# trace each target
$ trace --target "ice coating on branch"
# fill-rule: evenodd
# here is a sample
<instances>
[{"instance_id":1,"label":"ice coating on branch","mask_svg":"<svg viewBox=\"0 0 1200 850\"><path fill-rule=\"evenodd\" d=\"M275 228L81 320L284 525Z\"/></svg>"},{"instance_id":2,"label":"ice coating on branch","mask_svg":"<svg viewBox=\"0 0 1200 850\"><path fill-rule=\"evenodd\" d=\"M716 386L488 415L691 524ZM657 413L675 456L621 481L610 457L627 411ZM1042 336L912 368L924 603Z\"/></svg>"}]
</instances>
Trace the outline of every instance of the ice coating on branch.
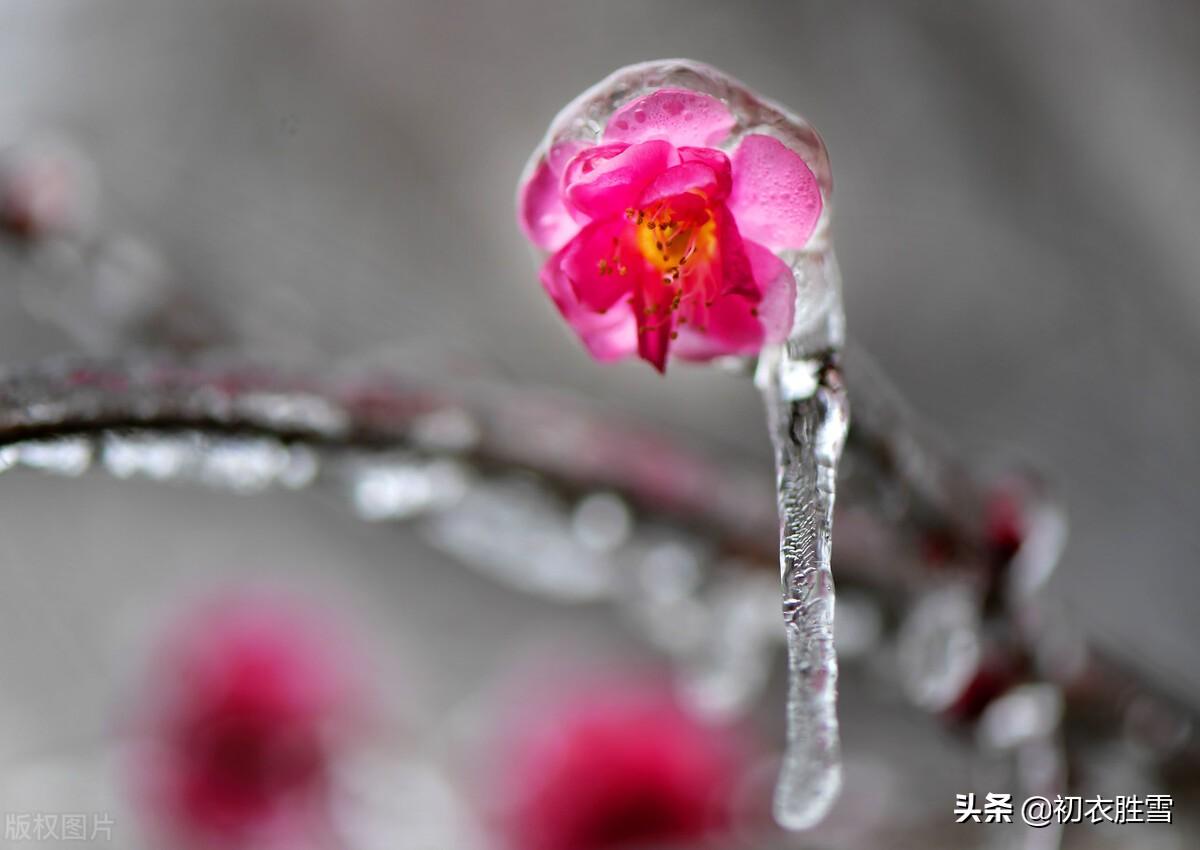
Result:
<instances>
[{"instance_id":1,"label":"ice coating on branch","mask_svg":"<svg viewBox=\"0 0 1200 850\"><path fill-rule=\"evenodd\" d=\"M617 72L578 98L559 114L525 170L518 197L518 218L527 238L546 254L540 280L562 315L595 359L606 362L636 355L663 372L669 357L700 362L730 356L751 357L801 330L835 338L841 330L826 323L836 311L837 289L818 261L826 243L827 200L830 192L828 160L817 134L803 120L763 100L717 70L681 59L632 66Z\"/></svg>"}]
</instances>

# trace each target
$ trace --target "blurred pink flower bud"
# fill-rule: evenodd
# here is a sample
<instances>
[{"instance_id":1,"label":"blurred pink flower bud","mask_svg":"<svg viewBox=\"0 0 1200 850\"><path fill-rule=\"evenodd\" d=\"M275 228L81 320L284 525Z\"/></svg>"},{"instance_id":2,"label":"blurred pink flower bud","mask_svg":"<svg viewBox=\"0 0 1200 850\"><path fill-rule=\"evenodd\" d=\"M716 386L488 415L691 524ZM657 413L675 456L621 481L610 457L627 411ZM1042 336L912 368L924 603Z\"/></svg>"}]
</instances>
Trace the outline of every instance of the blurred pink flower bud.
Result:
<instances>
[{"instance_id":1,"label":"blurred pink flower bud","mask_svg":"<svg viewBox=\"0 0 1200 850\"><path fill-rule=\"evenodd\" d=\"M28 244L81 226L91 207L94 182L90 167L70 146L51 140L39 140L18 145L0 151L0 235L19 243Z\"/></svg>"},{"instance_id":2,"label":"blurred pink flower bud","mask_svg":"<svg viewBox=\"0 0 1200 850\"><path fill-rule=\"evenodd\" d=\"M680 706L665 689L640 681L611 681L586 687L528 710L506 740L497 793L502 794L501 821L512 850L608 850L612 848L679 847L700 845L728 834L733 822L733 797L750 764L740 738L728 727L709 725Z\"/></svg>"},{"instance_id":3,"label":"blurred pink flower bud","mask_svg":"<svg viewBox=\"0 0 1200 850\"><path fill-rule=\"evenodd\" d=\"M316 612L295 601L256 591L223 593L197 604L175 623L155 650L134 710L138 741L133 762L135 794L153 826L177 845L208 848L329 846L328 799L332 764L363 721L359 670L345 640Z\"/></svg>"}]
</instances>

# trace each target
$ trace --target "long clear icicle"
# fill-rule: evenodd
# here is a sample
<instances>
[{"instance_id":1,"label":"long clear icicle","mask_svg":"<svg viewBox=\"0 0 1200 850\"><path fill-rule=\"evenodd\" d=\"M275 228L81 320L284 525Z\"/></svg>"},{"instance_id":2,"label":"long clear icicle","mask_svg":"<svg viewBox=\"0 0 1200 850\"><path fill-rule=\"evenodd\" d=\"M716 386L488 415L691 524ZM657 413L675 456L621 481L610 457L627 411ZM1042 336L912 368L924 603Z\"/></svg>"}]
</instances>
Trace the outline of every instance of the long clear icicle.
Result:
<instances>
[{"instance_id":1,"label":"long clear icicle","mask_svg":"<svg viewBox=\"0 0 1200 850\"><path fill-rule=\"evenodd\" d=\"M781 826L795 830L811 828L821 821L838 795L842 783L837 705L838 666L833 637L835 595L830 565L832 524L837 468L848 430L848 404L838 371L826 359L792 361L785 351L765 363L761 381L775 453L781 532L780 562L788 661L787 741L774 801L774 814Z\"/></svg>"}]
</instances>

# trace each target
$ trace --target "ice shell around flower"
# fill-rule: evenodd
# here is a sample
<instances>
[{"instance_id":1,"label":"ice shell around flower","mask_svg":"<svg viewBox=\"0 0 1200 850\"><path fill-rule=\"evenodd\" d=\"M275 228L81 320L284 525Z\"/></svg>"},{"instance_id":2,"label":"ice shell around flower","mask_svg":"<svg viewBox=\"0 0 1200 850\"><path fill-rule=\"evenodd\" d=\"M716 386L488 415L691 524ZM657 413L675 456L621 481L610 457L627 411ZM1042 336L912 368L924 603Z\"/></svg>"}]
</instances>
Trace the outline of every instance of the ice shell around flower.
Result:
<instances>
[{"instance_id":1,"label":"ice shell around flower","mask_svg":"<svg viewBox=\"0 0 1200 850\"><path fill-rule=\"evenodd\" d=\"M662 372L669 356L702 361L729 355L756 355L764 345L783 341L792 329L796 281L780 252L805 250L824 209L822 183L804 158L769 132L734 133L739 120L720 97L675 86L662 86L620 102L591 138L553 136L524 179L519 196L519 218L524 232L535 245L550 254L541 271L542 285L594 358L607 362L636 354Z\"/></svg>"},{"instance_id":2,"label":"ice shell around flower","mask_svg":"<svg viewBox=\"0 0 1200 850\"><path fill-rule=\"evenodd\" d=\"M766 135L752 134L744 139L733 155L733 185L729 205L746 237L774 249L801 249L808 240L822 209L822 200L812 172L800 157L776 139Z\"/></svg>"},{"instance_id":3,"label":"ice shell around flower","mask_svg":"<svg viewBox=\"0 0 1200 850\"><path fill-rule=\"evenodd\" d=\"M604 134L606 140L634 143L663 137L678 146L713 146L722 141L729 133L735 122L732 115L719 100L705 94L675 89L663 89L651 93L632 102L619 109L610 120Z\"/></svg>"}]
</instances>

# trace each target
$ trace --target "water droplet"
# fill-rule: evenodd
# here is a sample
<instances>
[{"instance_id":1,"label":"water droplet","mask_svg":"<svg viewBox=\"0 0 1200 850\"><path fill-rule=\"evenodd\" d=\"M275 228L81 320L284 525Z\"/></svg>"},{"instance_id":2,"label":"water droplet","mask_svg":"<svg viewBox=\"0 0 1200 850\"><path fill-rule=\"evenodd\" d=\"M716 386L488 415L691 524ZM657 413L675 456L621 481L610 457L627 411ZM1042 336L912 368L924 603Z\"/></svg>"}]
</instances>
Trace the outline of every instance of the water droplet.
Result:
<instances>
[{"instance_id":1,"label":"water droplet","mask_svg":"<svg viewBox=\"0 0 1200 850\"><path fill-rule=\"evenodd\" d=\"M320 396L303 393L282 393L250 392L237 397L232 410L248 422L279 430L299 430L333 436L344 433L348 426L348 417L345 411Z\"/></svg>"},{"instance_id":2,"label":"water droplet","mask_svg":"<svg viewBox=\"0 0 1200 850\"><path fill-rule=\"evenodd\" d=\"M924 597L907 615L898 635L898 661L903 686L915 704L932 711L944 711L963 693L978 668L982 655L981 627L975 597L969 589L957 586L938 588Z\"/></svg>"},{"instance_id":3,"label":"water droplet","mask_svg":"<svg viewBox=\"0 0 1200 850\"><path fill-rule=\"evenodd\" d=\"M470 449L477 444L481 436L480 427L467 412L456 408L446 408L419 417L412 423L410 431L413 440L420 446L428 449L452 452L462 452Z\"/></svg>"},{"instance_id":4,"label":"water droplet","mask_svg":"<svg viewBox=\"0 0 1200 850\"><path fill-rule=\"evenodd\" d=\"M600 552L612 551L628 540L632 524L632 517L626 504L616 495L609 493L598 493L587 496L577 505L572 518L574 532L580 543L590 549Z\"/></svg>"},{"instance_id":5,"label":"water droplet","mask_svg":"<svg viewBox=\"0 0 1200 850\"><path fill-rule=\"evenodd\" d=\"M432 510L449 507L459 501L467 491L470 483L467 471L461 464L448 460L424 460L412 458L394 458L382 461L375 459L358 465L351 474L351 499L358 515L368 521L402 520Z\"/></svg>"},{"instance_id":6,"label":"water droplet","mask_svg":"<svg viewBox=\"0 0 1200 850\"><path fill-rule=\"evenodd\" d=\"M778 583L757 569L733 568L730 576L710 590L705 597L706 620L702 639L685 660L682 685L684 695L692 705L708 717L724 720L742 715L761 692L767 681L775 649L782 643L778 620L779 594Z\"/></svg>"},{"instance_id":7,"label":"water droplet","mask_svg":"<svg viewBox=\"0 0 1200 850\"><path fill-rule=\"evenodd\" d=\"M839 660L855 659L867 657L878 645L884 630L883 613L874 599L861 592L839 592L836 601L836 617L835 646Z\"/></svg>"},{"instance_id":8,"label":"water droplet","mask_svg":"<svg viewBox=\"0 0 1200 850\"><path fill-rule=\"evenodd\" d=\"M430 542L470 566L512 587L552 598L575 601L603 598L613 590L615 571L607 556L580 543L565 504L533 481L523 478L507 478L476 483L453 508L430 516L422 527Z\"/></svg>"},{"instance_id":9,"label":"water droplet","mask_svg":"<svg viewBox=\"0 0 1200 850\"><path fill-rule=\"evenodd\" d=\"M177 478L197 464L201 448L199 440L195 435L167 436L152 434L107 434L102 442L102 461L109 474L121 479L144 477L158 481L165 481Z\"/></svg>"},{"instance_id":10,"label":"water droplet","mask_svg":"<svg viewBox=\"0 0 1200 850\"><path fill-rule=\"evenodd\" d=\"M19 465L49 473L66 476L78 476L90 467L93 451L92 443L86 438L77 437L46 440L30 440L3 448L4 466Z\"/></svg>"},{"instance_id":11,"label":"water droplet","mask_svg":"<svg viewBox=\"0 0 1200 850\"><path fill-rule=\"evenodd\" d=\"M196 476L197 480L207 485L247 493L259 492L277 483L292 482L292 486L303 486L303 475L315 470L311 453L306 450L294 452L287 446L274 440L258 438L223 438L210 441L202 454Z\"/></svg>"},{"instance_id":12,"label":"water droplet","mask_svg":"<svg viewBox=\"0 0 1200 850\"><path fill-rule=\"evenodd\" d=\"M1010 749L1033 740L1045 739L1056 733L1061 721L1063 712L1063 696L1055 685L1040 683L1017 687L990 704L980 719L977 735L980 743L989 748L996 750Z\"/></svg>"}]
</instances>

